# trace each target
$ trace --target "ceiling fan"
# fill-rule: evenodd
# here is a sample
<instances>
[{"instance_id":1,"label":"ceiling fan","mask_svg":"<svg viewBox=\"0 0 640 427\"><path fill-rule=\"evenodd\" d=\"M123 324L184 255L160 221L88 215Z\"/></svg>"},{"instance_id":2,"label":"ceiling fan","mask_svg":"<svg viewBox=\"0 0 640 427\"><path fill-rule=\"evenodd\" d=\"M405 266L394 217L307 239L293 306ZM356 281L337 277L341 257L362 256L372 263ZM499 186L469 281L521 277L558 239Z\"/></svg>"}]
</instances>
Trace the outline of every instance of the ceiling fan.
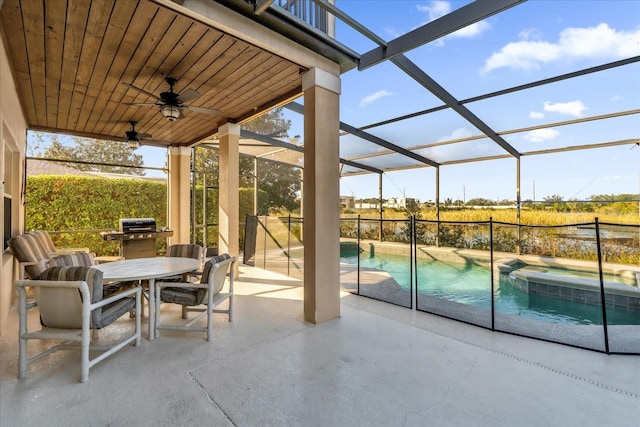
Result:
<instances>
[{"instance_id":1,"label":"ceiling fan","mask_svg":"<svg viewBox=\"0 0 640 427\"><path fill-rule=\"evenodd\" d=\"M126 82L122 82L122 84L157 100L155 103L129 103L126 105L135 105L137 106L152 105L158 106L161 112L165 118L170 121L175 121L184 117L183 109L189 109L199 113L214 115L220 115L221 111L215 109L186 105L184 103L197 99L202 95L194 89L187 89L179 94L173 91L174 86L177 80L169 76L165 80L169 85L169 90L162 93L158 96L138 87Z\"/></svg>"},{"instance_id":2,"label":"ceiling fan","mask_svg":"<svg viewBox=\"0 0 640 427\"><path fill-rule=\"evenodd\" d=\"M128 147L132 149L137 149L139 146L141 141L153 137L149 134L145 133L140 133L135 130L135 125L138 123L134 121L130 121L131 127L130 131L125 132L126 136L124 139L128 144Z\"/></svg>"}]
</instances>

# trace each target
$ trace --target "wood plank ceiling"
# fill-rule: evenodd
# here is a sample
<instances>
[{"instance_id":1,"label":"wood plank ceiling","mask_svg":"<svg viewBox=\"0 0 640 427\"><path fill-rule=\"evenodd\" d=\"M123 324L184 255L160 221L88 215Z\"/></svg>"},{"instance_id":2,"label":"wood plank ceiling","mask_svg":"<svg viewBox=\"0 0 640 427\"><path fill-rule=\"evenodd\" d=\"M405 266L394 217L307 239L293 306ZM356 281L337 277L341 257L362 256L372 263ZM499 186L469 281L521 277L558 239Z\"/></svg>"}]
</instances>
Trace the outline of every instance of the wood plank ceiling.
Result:
<instances>
[{"instance_id":1,"label":"wood plank ceiling","mask_svg":"<svg viewBox=\"0 0 640 427\"><path fill-rule=\"evenodd\" d=\"M151 134L154 145L171 146L190 145L214 134L219 126L227 122L239 122L257 113L301 94L301 72L306 70L300 66L148 0L46 0L4 0L0 13L0 21L25 115L30 129L117 140L122 140L130 127L129 121L137 121L136 131ZM197 90L202 96L184 104L220 110L220 115L205 114L188 109L184 110L184 118L170 123L155 105L133 106L126 103L156 103L156 99L122 84L126 82L158 96L169 89L165 77L178 79L174 89L177 94L187 89Z\"/></svg>"}]
</instances>

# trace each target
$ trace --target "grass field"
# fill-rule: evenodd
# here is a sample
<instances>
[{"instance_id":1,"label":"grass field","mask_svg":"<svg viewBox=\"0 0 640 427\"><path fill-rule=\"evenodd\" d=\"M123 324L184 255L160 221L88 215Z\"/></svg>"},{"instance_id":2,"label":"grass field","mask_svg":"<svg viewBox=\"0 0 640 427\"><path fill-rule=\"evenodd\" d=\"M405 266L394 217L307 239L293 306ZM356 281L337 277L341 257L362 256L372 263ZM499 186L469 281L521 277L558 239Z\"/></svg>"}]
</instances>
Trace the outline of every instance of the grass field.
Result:
<instances>
[{"instance_id":1,"label":"grass field","mask_svg":"<svg viewBox=\"0 0 640 427\"><path fill-rule=\"evenodd\" d=\"M562 225L594 222L596 217L601 222L624 224L640 225L640 216L638 212L630 213L622 213L610 212L610 210L590 212L558 212L554 211L522 209L520 215L520 224L529 225ZM516 209L440 209L440 221L487 222L491 217L494 221L518 224ZM341 218L361 216L363 218L378 219L380 213L375 210L351 210L350 212L342 211ZM392 209L384 209L383 219L407 219L407 213L403 211ZM436 220L436 209L426 209L419 211L419 218L427 220Z\"/></svg>"},{"instance_id":2,"label":"grass field","mask_svg":"<svg viewBox=\"0 0 640 427\"><path fill-rule=\"evenodd\" d=\"M597 260L595 218L601 224L600 239L602 258L609 262L636 265L640 264L640 217L637 212L621 213L609 210L598 212L560 212L545 210L521 210L519 222L516 209L441 209L440 214L440 226L422 221L416 226L416 241L422 244L485 250L492 246L497 251L524 253L534 255L589 260ZM410 241L407 221L387 222L378 226L379 212L374 210L342 212L341 219L359 217L363 220L360 234L362 238L378 239L381 233L384 241ZM357 226L356 222L342 221L341 226L341 237L355 237ZM407 212L393 209L385 209L383 220L407 220ZM436 209L427 209L416 213L417 219L437 221ZM492 238L487 223L491 218L494 222Z\"/></svg>"}]
</instances>

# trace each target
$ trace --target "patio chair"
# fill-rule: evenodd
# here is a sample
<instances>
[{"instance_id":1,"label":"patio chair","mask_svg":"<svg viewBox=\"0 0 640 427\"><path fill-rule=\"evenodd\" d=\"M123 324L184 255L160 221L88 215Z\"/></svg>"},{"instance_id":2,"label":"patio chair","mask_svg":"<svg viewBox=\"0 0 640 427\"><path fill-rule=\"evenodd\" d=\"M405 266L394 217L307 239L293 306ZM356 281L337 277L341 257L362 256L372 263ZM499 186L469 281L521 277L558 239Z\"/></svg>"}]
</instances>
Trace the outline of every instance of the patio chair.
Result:
<instances>
[{"instance_id":1,"label":"patio chair","mask_svg":"<svg viewBox=\"0 0 640 427\"><path fill-rule=\"evenodd\" d=\"M32 279L36 279L45 270L50 259L49 251L43 247L35 235L31 234L23 234L12 237L8 243L11 250L18 264L19 271L18 274L19 279L21 280L27 277Z\"/></svg>"},{"instance_id":2,"label":"patio chair","mask_svg":"<svg viewBox=\"0 0 640 427\"><path fill-rule=\"evenodd\" d=\"M160 281L156 282L156 317L155 332L157 337L160 329L207 332L207 341L211 340L213 329L213 313L227 313L231 322L233 315L233 284L234 278L233 274L237 257L230 257L227 253L217 257L213 257L206 262L199 283L185 281L181 282L174 282ZM182 312L184 321L180 323L168 324L162 324L161 319L160 306L162 302L178 304L187 309ZM205 316L207 317L206 326L202 327L194 326L195 322ZM196 311L201 313L192 319L185 319L189 311ZM215 308L228 299L228 309ZM228 275L229 283L227 292L222 292Z\"/></svg>"},{"instance_id":3,"label":"patio chair","mask_svg":"<svg viewBox=\"0 0 640 427\"><path fill-rule=\"evenodd\" d=\"M167 249L166 255L172 257L181 257L197 259L201 259L204 255L204 249L201 245L197 244L171 244Z\"/></svg>"},{"instance_id":4,"label":"patio chair","mask_svg":"<svg viewBox=\"0 0 640 427\"><path fill-rule=\"evenodd\" d=\"M57 255L53 255L49 260L48 265L49 267L62 266L81 266L90 267L96 265L95 258L92 253L83 252L81 253L74 253Z\"/></svg>"},{"instance_id":5,"label":"patio chair","mask_svg":"<svg viewBox=\"0 0 640 427\"><path fill-rule=\"evenodd\" d=\"M199 260L204 260L205 250L201 245L197 244L172 244L167 249L166 256L171 257L178 257L191 258ZM162 279L165 281L180 282L185 278L184 275L180 275Z\"/></svg>"},{"instance_id":6,"label":"patio chair","mask_svg":"<svg viewBox=\"0 0 640 427\"><path fill-rule=\"evenodd\" d=\"M36 237L42 247L50 254L58 254L81 253L86 253L90 252L89 248L85 247L73 248L57 248L54 244L47 231L43 230L35 230L28 233Z\"/></svg>"},{"instance_id":7,"label":"patio chair","mask_svg":"<svg viewBox=\"0 0 640 427\"><path fill-rule=\"evenodd\" d=\"M81 350L81 369L80 382L86 382L91 367L131 343L140 344L141 330L140 310L141 290L139 286L116 293L108 297L103 297L102 272L94 268L78 266L51 267L43 272L37 280L17 280L16 285L19 295L19 371L18 378L25 378L29 364L57 350L72 349ZM107 345L91 345L91 330L103 329L125 314L132 311L136 312L134 332L121 337L114 343ZM26 287L33 288L39 311L41 330L29 331L27 313L28 307ZM56 340L62 342L34 355L29 356L27 347L28 339ZM90 351L103 351L97 356L90 360Z\"/></svg>"},{"instance_id":8,"label":"patio chair","mask_svg":"<svg viewBox=\"0 0 640 427\"><path fill-rule=\"evenodd\" d=\"M54 255L48 262L48 267L77 266L89 267L97 265L96 259L92 253L82 252L74 253L58 255ZM108 282L103 282L103 296L108 296L125 288L129 288L138 284L138 281L131 281L119 282L112 281Z\"/></svg>"},{"instance_id":9,"label":"patio chair","mask_svg":"<svg viewBox=\"0 0 640 427\"><path fill-rule=\"evenodd\" d=\"M56 249L46 231L37 231L15 236L9 240L8 244L19 266L19 274L18 278L21 280L27 278L36 279L47 267L51 258L57 254L79 252L89 252L87 248L77 248L61 250Z\"/></svg>"}]
</instances>

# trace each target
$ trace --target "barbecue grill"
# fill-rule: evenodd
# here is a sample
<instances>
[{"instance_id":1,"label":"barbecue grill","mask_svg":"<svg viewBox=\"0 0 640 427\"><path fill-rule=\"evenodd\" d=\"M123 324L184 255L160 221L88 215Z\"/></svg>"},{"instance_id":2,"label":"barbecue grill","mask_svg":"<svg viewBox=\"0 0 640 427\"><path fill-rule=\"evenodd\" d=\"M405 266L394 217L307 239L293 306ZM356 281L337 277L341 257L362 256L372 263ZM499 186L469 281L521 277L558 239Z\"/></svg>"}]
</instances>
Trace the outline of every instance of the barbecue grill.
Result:
<instances>
[{"instance_id":1,"label":"barbecue grill","mask_svg":"<svg viewBox=\"0 0 640 427\"><path fill-rule=\"evenodd\" d=\"M169 237L173 235L173 231L165 229L157 230L155 218L126 218L119 220L119 231L113 231L100 233L105 241L120 241L120 255L127 259L149 257L156 257L155 239Z\"/></svg>"}]
</instances>

